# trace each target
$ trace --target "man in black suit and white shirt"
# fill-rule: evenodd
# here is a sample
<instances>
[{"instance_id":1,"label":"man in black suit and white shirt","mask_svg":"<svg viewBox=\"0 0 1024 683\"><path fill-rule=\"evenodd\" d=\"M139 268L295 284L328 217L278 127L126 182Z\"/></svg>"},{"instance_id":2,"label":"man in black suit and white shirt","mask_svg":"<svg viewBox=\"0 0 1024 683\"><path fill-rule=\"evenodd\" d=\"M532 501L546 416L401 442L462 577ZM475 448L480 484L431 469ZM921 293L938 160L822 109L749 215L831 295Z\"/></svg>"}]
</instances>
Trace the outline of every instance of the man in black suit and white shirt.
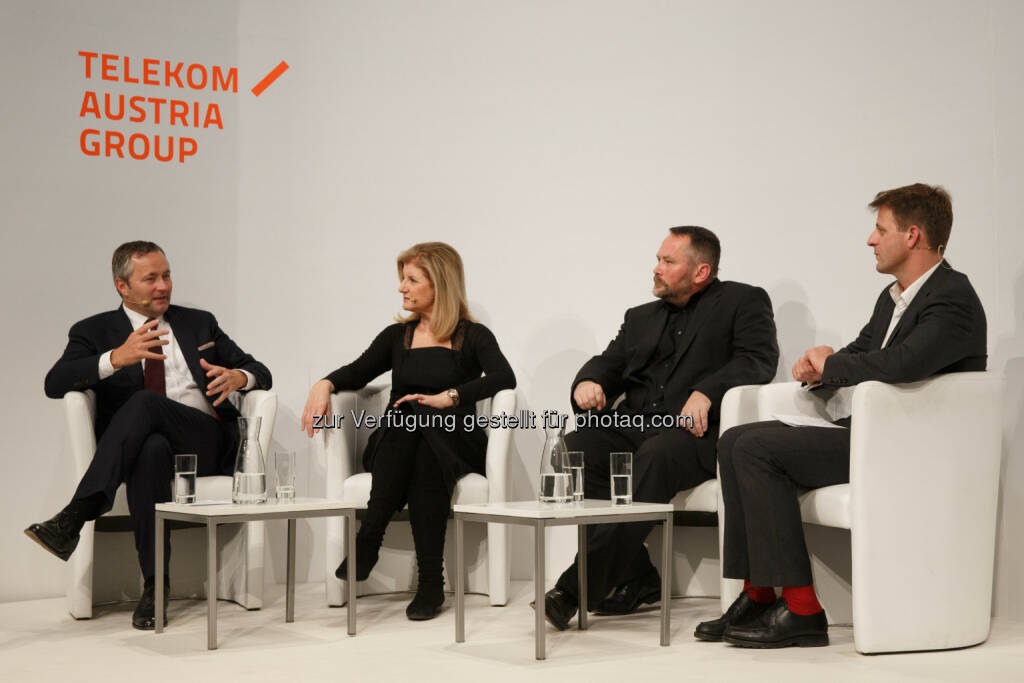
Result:
<instances>
[{"instance_id":1,"label":"man in black suit and white shirt","mask_svg":"<svg viewBox=\"0 0 1024 683\"><path fill-rule=\"evenodd\" d=\"M758 422L734 427L721 436L719 447L719 474L725 506L723 576L745 580L744 591L721 618L699 624L695 633L696 638L758 648L828 645L827 620L814 592L797 497L798 491L849 482L850 417L842 395L859 382L871 380L893 383L918 381L940 373L985 370L986 364L986 319L981 303L967 277L956 271L942 257L952 226L951 197L940 187L916 184L878 193L869 206L877 211L877 223L867 242L874 250L877 271L897 277L878 297L871 319L852 343L837 352L829 346L812 347L793 365L793 378L827 393L839 389L828 406L839 427L789 427L778 421ZM782 586L782 596L776 600L774 586Z\"/></svg>"},{"instance_id":2,"label":"man in black suit and white shirt","mask_svg":"<svg viewBox=\"0 0 1024 683\"><path fill-rule=\"evenodd\" d=\"M169 266L163 251L155 243L135 241L116 248L112 261L114 284L122 298L121 308L87 318L72 326L64 353L45 377L45 392L49 398L61 398L69 391L92 389L96 394L96 452L70 503L49 521L31 525L25 533L55 555L66 561L77 545L82 526L111 508L118 485L125 483L137 549L145 583L144 593L133 614L133 627L148 630L154 628L155 556L154 503L170 501L174 453L197 453L197 476L231 473L238 436L235 407L225 400L232 392L271 388L270 370L240 349L219 327L212 313L170 305L172 287ZM169 557L169 538L165 537L165 558Z\"/></svg>"},{"instance_id":3,"label":"man in black suit and white shirt","mask_svg":"<svg viewBox=\"0 0 1024 683\"><path fill-rule=\"evenodd\" d=\"M762 288L716 279L721 250L718 238L708 229L693 226L672 228L658 251L653 294L660 299L628 310L618 334L603 353L587 361L574 380L571 397L575 412L596 411L597 417L618 417L625 426L584 426L565 437L569 450L584 451L585 495L589 498L609 498L609 452L633 451L633 497L640 502L667 502L678 492L714 477L720 403L725 392L733 386L768 382L773 378L778 360L778 348L770 298ZM588 604L597 612L622 614L659 599L661 580L643 544L653 522L588 526ZM579 588L575 563L563 573L544 601L547 619L557 628L564 629L578 608ZM622 393L624 400L613 410L612 403Z\"/></svg>"}]
</instances>

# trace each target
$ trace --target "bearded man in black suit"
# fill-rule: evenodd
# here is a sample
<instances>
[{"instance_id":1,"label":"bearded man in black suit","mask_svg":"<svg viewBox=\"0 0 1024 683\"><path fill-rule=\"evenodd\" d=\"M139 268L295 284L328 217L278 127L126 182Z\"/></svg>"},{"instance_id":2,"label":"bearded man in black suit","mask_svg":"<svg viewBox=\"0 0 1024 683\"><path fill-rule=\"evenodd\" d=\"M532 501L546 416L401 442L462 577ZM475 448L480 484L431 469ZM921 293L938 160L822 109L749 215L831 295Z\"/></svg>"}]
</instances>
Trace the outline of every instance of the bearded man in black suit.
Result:
<instances>
[{"instance_id":1,"label":"bearded man in black suit","mask_svg":"<svg viewBox=\"0 0 1024 683\"><path fill-rule=\"evenodd\" d=\"M877 222L866 243L874 250L877 271L897 278L879 294L871 318L854 341L838 351L826 345L808 349L792 368L793 378L824 394L834 393L826 406L837 427L792 427L775 420L739 425L722 434L719 447L719 473L725 509L723 576L745 580L744 590L722 617L699 624L694 635L703 641L723 641L746 648L828 645L827 619L815 593L797 497L799 491L850 482L850 392L857 383L872 380L890 383L914 382L947 372L981 371L986 368L986 319L982 304L965 274L955 271L943 257L953 222L951 199L945 189L919 183L879 192L869 206L877 211ZM775 586L782 587L781 597L776 597Z\"/></svg>"},{"instance_id":2,"label":"bearded man in black suit","mask_svg":"<svg viewBox=\"0 0 1024 683\"><path fill-rule=\"evenodd\" d=\"M762 288L717 279L721 247L715 234L701 226L672 227L657 253L653 294L660 299L628 310L618 334L604 352L586 363L573 381L571 400L575 412L596 411L599 417L614 413L620 426L584 426L565 437L569 450L584 452L585 495L589 498L609 498L609 452L633 451L633 500L666 503L678 492L714 477L720 401L732 386L770 382L775 373L779 353L770 298ZM643 543L654 522L588 526L588 602L596 612L620 614L634 611L639 605L660 600L660 579ZM575 563L564 572L545 600L546 618L556 628L565 629L578 608L580 586ZM625 397L615 408L612 403L622 393Z\"/></svg>"},{"instance_id":3,"label":"bearded man in black suit","mask_svg":"<svg viewBox=\"0 0 1024 683\"><path fill-rule=\"evenodd\" d=\"M30 525L24 533L65 562L76 548L82 526L111 509L117 488L124 482L145 588L131 620L135 628L154 629L155 503L170 501L174 453L197 453L197 476L231 473L238 437L236 408L226 400L232 392L271 388L270 370L244 352L220 329L212 313L170 305L172 286L169 266L162 248L151 242L134 241L116 248L112 261L114 284L123 301L118 309L89 317L72 326L64 353L45 377L45 394L51 398L61 398L69 391L95 391L97 450L70 503L49 521ZM165 560L169 558L169 537L165 536Z\"/></svg>"}]
</instances>

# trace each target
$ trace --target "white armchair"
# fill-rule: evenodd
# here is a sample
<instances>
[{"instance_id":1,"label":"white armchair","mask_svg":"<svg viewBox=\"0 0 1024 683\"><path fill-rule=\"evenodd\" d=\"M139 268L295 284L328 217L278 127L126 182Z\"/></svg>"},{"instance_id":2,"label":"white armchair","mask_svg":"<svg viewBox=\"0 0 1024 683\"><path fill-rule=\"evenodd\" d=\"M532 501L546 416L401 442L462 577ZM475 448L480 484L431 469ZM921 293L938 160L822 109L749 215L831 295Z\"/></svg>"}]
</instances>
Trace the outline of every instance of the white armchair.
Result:
<instances>
[{"instance_id":1,"label":"white armchair","mask_svg":"<svg viewBox=\"0 0 1024 683\"><path fill-rule=\"evenodd\" d=\"M355 427L350 413L365 410L367 415L384 414L391 385L369 387L358 392L339 392L331 397L331 414L345 416L339 429L324 429L314 442L326 461L326 497L356 502L360 508L366 508L372 480L371 474L361 471L362 454L372 429ZM481 529L466 528L467 591L488 592L492 605L505 605L508 600L510 569L507 527L500 524L488 524L485 538ZM386 533L379 561L368 579L358 585L358 594L406 591L413 585L416 572L415 554L408 525L393 520ZM512 434L510 429L489 429L486 457L486 478L477 474L465 475L456 485L451 504L505 502L508 491L507 466ZM327 518L326 525L325 575L328 605L339 606L345 603L343 584L333 573L346 555L340 518ZM491 399L480 400L476 405L478 415L513 414L517 408L514 390L502 390ZM446 546L445 569L447 574L455 564ZM453 538L450 528L446 538ZM446 581L453 583L450 574Z\"/></svg>"},{"instance_id":2,"label":"white armchair","mask_svg":"<svg viewBox=\"0 0 1024 683\"><path fill-rule=\"evenodd\" d=\"M799 497L804 523L850 529L852 568L852 609L856 650L865 654L957 648L977 644L987 639L990 623L1001 440L1001 375L989 372L951 373L919 382L891 385L873 381L859 384L853 393L852 410L850 483L812 490ZM822 415L822 403L793 383L732 388L723 401L723 430L737 424L772 419L773 413ZM732 582L721 598L725 608L741 590L741 582Z\"/></svg>"},{"instance_id":3,"label":"white armchair","mask_svg":"<svg viewBox=\"0 0 1024 683\"><path fill-rule=\"evenodd\" d=\"M77 619L91 618L94 603L135 598L140 594L140 579L134 544L128 534L101 534L115 539L96 538L96 530L129 531L127 503L123 484L117 492L112 509L96 521L87 523L82 530L79 543L69 562L71 571L67 595L69 613ZM252 609L262 608L264 560L264 522L251 522L237 526L237 531L219 534L220 567L218 595ZM63 401L74 479L79 480L91 462L96 446L94 433L95 397L92 391L66 393ZM170 575L174 577L172 596L204 595L205 530L187 529L175 533ZM246 417L262 417L259 441L264 453L268 453L276 415L277 397L271 391L255 390L243 395L240 410ZM232 476L197 477L196 490L198 499L230 499L232 484Z\"/></svg>"}]
</instances>

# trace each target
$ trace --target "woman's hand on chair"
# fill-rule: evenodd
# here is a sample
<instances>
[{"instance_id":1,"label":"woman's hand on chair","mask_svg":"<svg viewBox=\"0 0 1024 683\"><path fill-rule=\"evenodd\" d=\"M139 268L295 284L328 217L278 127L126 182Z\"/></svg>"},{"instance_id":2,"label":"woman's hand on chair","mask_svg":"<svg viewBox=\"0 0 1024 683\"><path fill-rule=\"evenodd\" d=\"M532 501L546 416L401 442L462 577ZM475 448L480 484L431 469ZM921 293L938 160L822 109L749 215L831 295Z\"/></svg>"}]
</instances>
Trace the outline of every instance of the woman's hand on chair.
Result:
<instances>
[{"instance_id":1,"label":"woman's hand on chair","mask_svg":"<svg viewBox=\"0 0 1024 683\"><path fill-rule=\"evenodd\" d=\"M306 432L311 439L315 428L315 416L326 415L329 409L330 397L334 390L334 384L328 380L324 379L314 384L309 393L307 400L300 422L300 429Z\"/></svg>"}]
</instances>

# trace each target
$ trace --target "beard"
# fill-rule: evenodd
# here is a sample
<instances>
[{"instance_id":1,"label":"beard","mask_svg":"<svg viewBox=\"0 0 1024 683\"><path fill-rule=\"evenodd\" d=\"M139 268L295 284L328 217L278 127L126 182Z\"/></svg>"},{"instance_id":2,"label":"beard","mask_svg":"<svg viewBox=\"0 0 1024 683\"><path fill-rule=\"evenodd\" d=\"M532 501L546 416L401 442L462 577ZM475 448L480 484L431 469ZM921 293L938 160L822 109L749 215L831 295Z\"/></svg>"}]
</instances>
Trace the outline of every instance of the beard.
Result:
<instances>
[{"instance_id":1,"label":"beard","mask_svg":"<svg viewBox=\"0 0 1024 683\"><path fill-rule=\"evenodd\" d=\"M654 275L654 286L652 290L653 295L670 303L687 298L692 294L692 286L689 281L678 282L674 289L658 277Z\"/></svg>"}]
</instances>

